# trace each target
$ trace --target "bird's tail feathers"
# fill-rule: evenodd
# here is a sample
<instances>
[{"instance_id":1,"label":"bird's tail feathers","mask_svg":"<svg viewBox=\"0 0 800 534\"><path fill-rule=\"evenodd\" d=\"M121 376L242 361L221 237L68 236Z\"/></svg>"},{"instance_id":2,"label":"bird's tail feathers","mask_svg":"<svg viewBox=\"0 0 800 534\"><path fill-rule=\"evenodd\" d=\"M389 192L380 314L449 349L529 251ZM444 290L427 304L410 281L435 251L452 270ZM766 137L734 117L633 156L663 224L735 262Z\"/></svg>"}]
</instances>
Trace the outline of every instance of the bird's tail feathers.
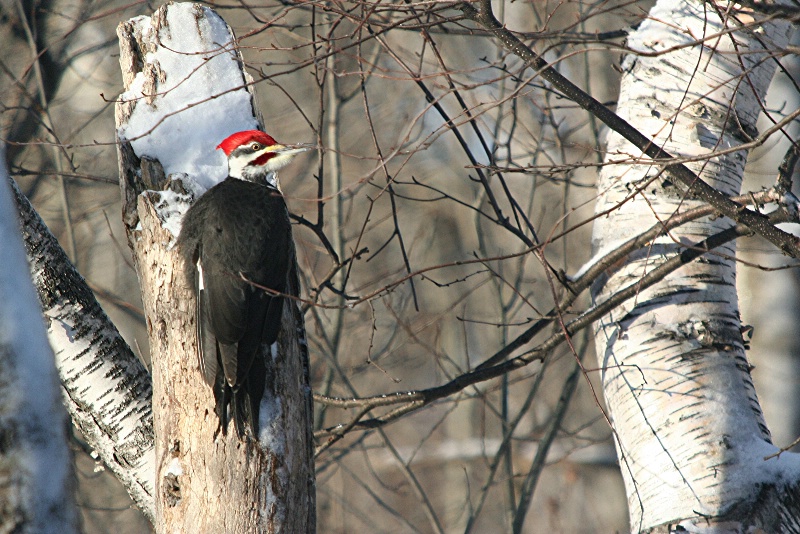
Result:
<instances>
[{"instance_id":1,"label":"bird's tail feathers","mask_svg":"<svg viewBox=\"0 0 800 534\"><path fill-rule=\"evenodd\" d=\"M218 373L215 379L213 388L215 400L215 410L223 435L227 435L227 429L229 421L229 417L228 408L231 402L232 394L232 388L227 384L223 373Z\"/></svg>"},{"instance_id":2,"label":"bird's tail feathers","mask_svg":"<svg viewBox=\"0 0 800 534\"><path fill-rule=\"evenodd\" d=\"M248 429L257 440L258 432L258 422L260 398L254 399L246 387L240 387L231 390L233 395L231 405L233 412L234 423L239 438L243 439Z\"/></svg>"},{"instance_id":3,"label":"bird's tail feathers","mask_svg":"<svg viewBox=\"0 0 800 534\"><path fill-rule=\"evenodd\" d=\"M220 372L221 379L217 380L214 388L215 398L215 411L218 417L223 435L227 435L228 426L232 418L238 437L242 440L248 432L257 440L258 434L258 423L260 403L260 396L256 397L251 394L246 384L240 387L231 387L225 381L224 377Z\"/></svg>"}]
</instances>

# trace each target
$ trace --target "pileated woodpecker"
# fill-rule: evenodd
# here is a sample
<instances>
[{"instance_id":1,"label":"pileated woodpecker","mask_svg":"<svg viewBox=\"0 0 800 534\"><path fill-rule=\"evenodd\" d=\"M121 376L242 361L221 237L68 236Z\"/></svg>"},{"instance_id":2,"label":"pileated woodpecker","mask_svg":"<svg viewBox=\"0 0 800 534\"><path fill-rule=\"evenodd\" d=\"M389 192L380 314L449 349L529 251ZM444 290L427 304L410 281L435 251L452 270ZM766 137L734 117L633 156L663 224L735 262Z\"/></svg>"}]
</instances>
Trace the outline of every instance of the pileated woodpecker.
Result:
<instances>
[{"instance_id":1,"label":"pileated woodpecker","mask_svg":"<svg viewBox=\"0 0 800 534\"><path fill-rule=\"evenodd\" d=\"M263 131L251 130L235 133L217 145L228 157L229 176L202 195L185 214L177 244L188 276L193 280L197 303L196 319L199 360L204 379L213 389L221 429L225 434L231 417L240 438L244 438L248 425L254 437L258 436L259 405L265 386L266 370L264 360L270 353L270 345L276 341L280 327L284 300L279 294L286 294L288 271L295 255L288 210L278 186L276 171L285 166L298 153L309 148L280 145Z\"/></svg>"}]
</instances>

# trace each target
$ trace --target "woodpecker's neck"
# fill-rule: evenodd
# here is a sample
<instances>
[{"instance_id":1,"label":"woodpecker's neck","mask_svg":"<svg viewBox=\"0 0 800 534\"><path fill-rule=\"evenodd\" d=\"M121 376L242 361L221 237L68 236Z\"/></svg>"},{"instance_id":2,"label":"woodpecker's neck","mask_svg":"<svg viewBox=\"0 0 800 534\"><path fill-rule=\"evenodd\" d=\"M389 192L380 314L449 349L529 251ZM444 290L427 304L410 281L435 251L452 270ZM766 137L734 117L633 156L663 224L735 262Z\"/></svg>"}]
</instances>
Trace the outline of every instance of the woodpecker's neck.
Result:
<instances>
[{"instance_id":1,"label":"woodpecker's neck","mask_svg":"<svg viewBox=\"0 0 800 534\"><path fill-rule=\"evenodd\" d=\"M232 157L229 161L229 176L233 178L244 180L267 185L279 190L279 183L277 173L272 170L268 170L265 166L243 165L241 160Z\"/></svg>"}]
</instances>

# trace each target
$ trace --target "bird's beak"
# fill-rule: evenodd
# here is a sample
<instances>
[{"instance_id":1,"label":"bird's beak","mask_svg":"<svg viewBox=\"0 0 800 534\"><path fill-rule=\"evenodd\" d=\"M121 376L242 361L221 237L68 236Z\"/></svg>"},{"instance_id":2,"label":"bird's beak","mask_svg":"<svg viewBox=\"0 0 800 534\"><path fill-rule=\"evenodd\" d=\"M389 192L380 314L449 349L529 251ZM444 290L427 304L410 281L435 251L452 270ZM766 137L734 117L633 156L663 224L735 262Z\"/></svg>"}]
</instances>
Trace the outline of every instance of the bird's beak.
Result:
<instances>
[{"instance_id":1,"label":"bird's beak","mask_svg":"<svg viewBox=\"0 0 800 534\"><path fill-rule=\"evenodd\" d=\"M283 145L279 147L273 147L276 149L272 150L282 156L293 156L300 153L315 149L316 146L308 144L295 144L291 145Z\"/></svg>"}]
</instances>

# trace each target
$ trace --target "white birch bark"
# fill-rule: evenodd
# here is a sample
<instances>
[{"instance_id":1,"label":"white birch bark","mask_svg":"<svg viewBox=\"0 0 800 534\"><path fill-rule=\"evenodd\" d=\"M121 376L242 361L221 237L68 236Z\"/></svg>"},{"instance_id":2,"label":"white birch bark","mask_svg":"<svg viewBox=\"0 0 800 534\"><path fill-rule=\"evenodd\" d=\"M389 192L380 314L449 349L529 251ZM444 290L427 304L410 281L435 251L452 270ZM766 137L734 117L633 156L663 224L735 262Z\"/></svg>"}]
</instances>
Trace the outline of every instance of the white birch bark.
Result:
<instances>
[{"instance_id":1,"label":"white birch bark","mask_svg":"<svg viewBox=\"0 0 800 534\"><path fill-rule=\"evenodd\" d=\"M173 243L175 217L187 208L175 199L190 197L184 186L196 191L215 172L202 173L213 167L214 145L233 131L217 131L232 117L245 117L234 125L241 129L258 125L247 83L230 29L213 11L198 4L167 4L149 18L140 17L119 25L120 61L126 90L116 107L124 223L137 268L150 338L156 443L156 532L268 532L307 533L315 530L315 494L311 424L312 409L303 319L296 303L286 304L276 351L269 365L267 385L261 408L259 441L239 439L236 432L220 433L211 389L204 381L198 366L195 332L194 298ZM295 270L289 275L289 284L298 288Z\"/></svg>"},{"instance_id":2,"label":"white birch bark","mask_svg":"<svg viewBox=\"0 0 800 534\"><path fill-rule=\"evenodd\" d=\"M58 379L43 323L21 241L5 163L5 152L0 144L0 248L3 254L3 266L0 270L0 532L49 534L78 532L78 515L74 499L74 485L70 454L67 444L67 418L59 397Z\"/></svg>"},{"instance_id":3,"label":"white birch bark","mask_svg":"<svg viewBox=\"0 0 800 534\"><path fill-rule=\"evenodd\" d=\"M602 383L616 438L621 470L626 484L632 532L665 529L676 524L699 531L713 526L734 532L743 525L756 525L771 532L797 531L798 523L767 511L770 506L786 506L798 517L797 503L786 497L798 483L797 461L792 454L766 460L773 449L753 385L742 338L735 284L734 242L673 273L661 283L642 292L596 324L596 347L602 370ZM784 22L765 22L752 31L739 30L735 17L725 17L726 4L661 0L627 43L645 52L670 51L657 56L627 56L617 112L673 155L704 157L687 165L705 181L728 195L739 193L747 151L714 156L714 152L734 147L753 137L761 102L777 65L762 48L786 46L791 28ZM601 174L596 212L612 211L596 220L593 237L596 254L675 214L697 206L659 167L645 163L608 165ZM733 225L729 219L713 217L686 224L608 270L608 280L594 288L593 297L600 302L690 245ZM614 133L608 139L606 163L639 157L642 153Z\"/></svg>"},{"instance_id":4,"label":"white birch bark","mask_svg":"<svg viewBox=\"0 0 800 534\"><path fill-rule=\"evenodd\" d=\"M27 200L11 182L32 277L47 326L47 334L55 355L55 362L62 385L63 401L72 419L90 445L125 487L142 512L151 520L154 516L154 459L153 426L151 402L152 388L149 374L105 314L81 275L77 272L56 239Z\"/></svg>"}]
</instances>

